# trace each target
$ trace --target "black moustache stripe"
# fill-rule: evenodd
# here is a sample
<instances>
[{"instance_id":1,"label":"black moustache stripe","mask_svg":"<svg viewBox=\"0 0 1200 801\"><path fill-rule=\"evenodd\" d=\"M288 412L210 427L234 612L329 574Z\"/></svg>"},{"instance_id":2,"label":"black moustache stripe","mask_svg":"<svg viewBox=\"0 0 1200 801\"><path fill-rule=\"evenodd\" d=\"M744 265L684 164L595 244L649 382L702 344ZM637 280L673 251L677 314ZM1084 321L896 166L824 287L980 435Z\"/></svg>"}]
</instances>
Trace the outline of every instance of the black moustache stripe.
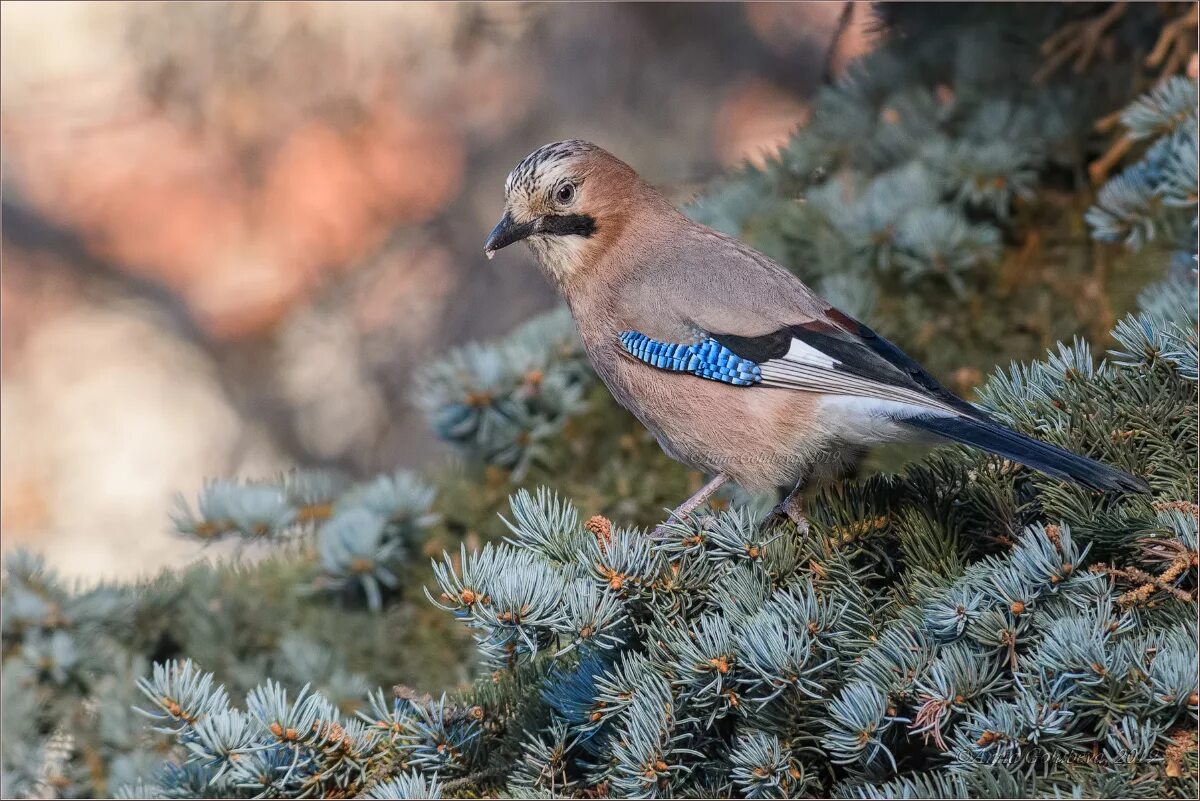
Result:
<instances>
[{"instance_id":1,"label":"black moustache stripe","mask_svg":"<svg viewBox=\"0 0 1200 801\"><path fill-rule=\"evenodd\" d=\"M563 236L568 235L577 235L587 238L593 235L596 229L596 222L594 217L584 214L570 214L568 215L546 215L542 219L539 233Z\"/></svg>"}]
</instances>

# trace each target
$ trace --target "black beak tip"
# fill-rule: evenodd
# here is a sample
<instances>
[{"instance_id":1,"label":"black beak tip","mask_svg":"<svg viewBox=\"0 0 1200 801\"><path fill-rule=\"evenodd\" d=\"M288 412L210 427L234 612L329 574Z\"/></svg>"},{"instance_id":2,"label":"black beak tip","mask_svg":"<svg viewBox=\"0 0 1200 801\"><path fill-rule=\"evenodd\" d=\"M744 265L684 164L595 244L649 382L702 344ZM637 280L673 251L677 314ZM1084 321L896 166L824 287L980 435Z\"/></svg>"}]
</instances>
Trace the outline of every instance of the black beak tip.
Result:
<instances>
[{"instance_id":1,"label":"black beak tip","mask_svg":"<svg viewBox=\"0 0 1200 801\"><path fill-rule=\"evenodd\" d=\"M511 222L510 217L506 214L491 231L485 243L484 254L489 259L495 256L495 252L505 246L500 242L503 238L506 228Z\"/></svg>"},{"instance_id":2,"label":"black beak tip","mask_svg":"<svg viewBox=\"0 0 1200 801\"><path fill-rule=\"evenodd\" d=\"M535 223L528 223L516 224L507 212L491 232L485 244L484 254L489 260L493 257L496 251L528 237L534 233Z\"/></svg>"}]
</instances>

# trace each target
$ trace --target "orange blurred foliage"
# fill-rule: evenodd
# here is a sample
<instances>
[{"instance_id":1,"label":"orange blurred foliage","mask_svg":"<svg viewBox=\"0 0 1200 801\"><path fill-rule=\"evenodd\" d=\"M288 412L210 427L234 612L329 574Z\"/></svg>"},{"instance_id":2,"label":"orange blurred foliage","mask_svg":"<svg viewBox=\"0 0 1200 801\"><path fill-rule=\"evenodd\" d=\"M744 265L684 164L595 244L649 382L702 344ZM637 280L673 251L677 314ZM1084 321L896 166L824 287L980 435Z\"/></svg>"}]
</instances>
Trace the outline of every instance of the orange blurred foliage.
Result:
<instances>
[{"instance_id":1,"label":"orange blurred foliage","mask_svg":"<svg viewBox=\"0 0 1200 801\"><path fill-rule=\"evenodd\" d=\"M735 166L746 161L761 166L766 156L784 144L793 130L807 123L810 111L806 103L763 80L757 79L735 85L725 94L718 108L713 128L714 150L722 165Z\"/></svg>"},{"instance_id":2,"label":"orange blurred foliage","mask_svg":"<svg viewBox=\"0 0 1200 801\"><path fill-rule=\"evenodd\" d=\"M744 4L747 20L757 37L769 48L780 55L786 55L805 45L828 48L826 55L831 75L839 75L849 63L873 47L876 37L872 27L871 3L849 1L845 2L750 2Z\"/></svg>"},{"instance_id":3,"label":"orange blurred foliage","mask_svg":"<svg viewBox=\"0 0 1200 801\"><path fill-rule=\"evenodd\" d=\"M135 124L97 128L87 136L74 137L62 130L46 130L37 118L10 120L5 129L23 192L41 212L61 226L79 231L90 250L134 273L159 281L180 293L209 333L220 338L241 336L271 325L295 302L315 288L325 272L346 269L377 249L394 225L425 222L449 203L461 188L465 157L461 136L435 116L404 113L381 101L351 127L313 118L282 134L279 148L264 157L259 180L252 180L220 144L158 112L148 111Z\"/></svg>"},{"instance_id":4,"label":"orange blurred foliage","mask_svg":"<svg viewBox=\"0 0 1200 801\"><path fill-rule=\"evenodd\" d=\"M743 7L748 21L755 34L768 48L781 55L787 55L793 52L807 41L826 40L837 25L845 4L828 2L815 3L763 2L747 2Z\"/></svg>"}]
</instances>

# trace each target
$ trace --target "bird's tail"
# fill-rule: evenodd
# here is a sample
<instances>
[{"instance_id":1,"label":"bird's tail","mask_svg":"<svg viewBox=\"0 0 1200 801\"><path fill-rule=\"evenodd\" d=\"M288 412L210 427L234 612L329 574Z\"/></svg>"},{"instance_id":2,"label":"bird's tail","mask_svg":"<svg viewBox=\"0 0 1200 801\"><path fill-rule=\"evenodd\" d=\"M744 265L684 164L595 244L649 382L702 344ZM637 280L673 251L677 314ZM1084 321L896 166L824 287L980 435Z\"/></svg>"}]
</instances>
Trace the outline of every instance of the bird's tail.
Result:
<instances>
[{"instance_id":1,"label":"bird's tail","mask_svg":"<svg viewBox=\"0 0 1200 801\"><path fill-rule=\"evenodd\" d=\"M1054 477L1065 479L1094 490L1145 493L1151 492L1149 484L1143 479L1087 458L1018 433L994 423L958 416L923 415L904 419L899 422L953 441L982 449L1035 469Z\"/></svg>"}]
</instances>

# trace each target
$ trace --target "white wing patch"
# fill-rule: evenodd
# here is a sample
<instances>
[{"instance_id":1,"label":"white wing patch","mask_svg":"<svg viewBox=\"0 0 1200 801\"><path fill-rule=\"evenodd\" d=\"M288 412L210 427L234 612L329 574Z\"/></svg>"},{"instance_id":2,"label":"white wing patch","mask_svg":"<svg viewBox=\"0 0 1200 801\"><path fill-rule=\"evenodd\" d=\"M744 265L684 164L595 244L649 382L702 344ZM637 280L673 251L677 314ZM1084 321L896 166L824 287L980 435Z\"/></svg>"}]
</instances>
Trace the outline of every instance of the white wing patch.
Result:
<instances>
[{"instance_id":1,"label":"white wing patch","mask_svg":"<svg viewBox=\"0 0 1200 801\"><path fill-rule=\"evenodd\" d=\"M827 354L794 337L788 351L783 357L760 363L761 385L787 388L824 394L873 399L959 414L957 410L929 394L919 390L880 382L840 369L841 363Z\"/></svg>"},{"instance_id":2,"label":"white wing patch","mask_svg":"<svg viewBox=\"0 0 1200 801\"><path fill-rule=\"evenodd\" d=\"M797 338L793 338L788 351L781 360L830 369L834 368L837 363L833 358Z\"/></svg>"}]
</instances>

